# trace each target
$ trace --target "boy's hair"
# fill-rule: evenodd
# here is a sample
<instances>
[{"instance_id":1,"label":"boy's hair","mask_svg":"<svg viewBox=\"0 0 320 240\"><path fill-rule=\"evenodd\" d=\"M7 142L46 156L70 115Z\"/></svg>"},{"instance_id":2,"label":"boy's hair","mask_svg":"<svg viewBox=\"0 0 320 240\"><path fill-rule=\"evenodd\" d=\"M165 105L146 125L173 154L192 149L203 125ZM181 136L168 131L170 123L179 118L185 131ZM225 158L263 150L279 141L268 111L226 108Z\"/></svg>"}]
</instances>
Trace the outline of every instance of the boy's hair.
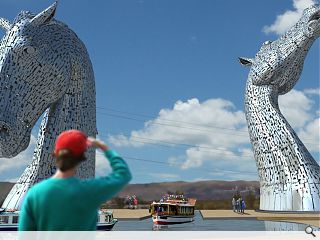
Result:
<instances>
[{"instance_id":1,"label":"boy's hair","mask_svg":"<svg viewBox=\"0 0 320 240\"><path fill-rule=\"evenodd\" d=\"M54 154L56 166L60 171L64 172L71 169L75 167L82 162L86 160L86 157L84 152L82 155L75 157L73 156L69 150L65 149L61 149L61 150Z\"/></svg>"}]
</instances>

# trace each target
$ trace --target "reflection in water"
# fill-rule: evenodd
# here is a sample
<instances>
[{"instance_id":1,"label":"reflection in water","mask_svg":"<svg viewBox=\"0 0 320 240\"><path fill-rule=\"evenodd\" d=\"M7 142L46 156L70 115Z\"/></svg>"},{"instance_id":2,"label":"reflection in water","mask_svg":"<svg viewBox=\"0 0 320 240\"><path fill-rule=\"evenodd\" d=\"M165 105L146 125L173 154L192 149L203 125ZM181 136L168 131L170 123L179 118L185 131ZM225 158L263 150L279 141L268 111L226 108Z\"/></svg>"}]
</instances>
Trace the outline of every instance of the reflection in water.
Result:
<instances>
[{"instance_id":1,"label":"reflection in water","mask_svg":"<svg viewBox=\"0 0 320 240\"><path fill-rule=\"evenodd\" d=\"M154 224L152 228L153 231L168 230L169 228L169 226L167 225L160 225Z\"/></svg>"},{"instance_id":2,"label":"reflection in water","mask_svg":"<svg viewBox=\"0 0 320 240\"><path fill-rule=\"evenodd\" d=\"M289 222L279 222L269 221L265 221L265 230L268 231L304 231L306 226L302 224L293 223Z\"/></svg>"},{"instance_id":3,"label":"reflection in water","mask_svg":"<svg viewBox=\"0 0 320 240\"><path fill-rule=\"evenodd\" d=\"M251 219L252 220L203 220L201 214L196 210L195 220L194 222L188 223L169 225L154 225L151 218L146 219L142 220L136 220L126 221L120 220L114 227L112 231L175 231L304 231L307 226L306 224L293 223L283 222L263 221ZM313 226L314 231L319 232L320 230L319 228L314 228Z\"/></svg>"}]
</instances>

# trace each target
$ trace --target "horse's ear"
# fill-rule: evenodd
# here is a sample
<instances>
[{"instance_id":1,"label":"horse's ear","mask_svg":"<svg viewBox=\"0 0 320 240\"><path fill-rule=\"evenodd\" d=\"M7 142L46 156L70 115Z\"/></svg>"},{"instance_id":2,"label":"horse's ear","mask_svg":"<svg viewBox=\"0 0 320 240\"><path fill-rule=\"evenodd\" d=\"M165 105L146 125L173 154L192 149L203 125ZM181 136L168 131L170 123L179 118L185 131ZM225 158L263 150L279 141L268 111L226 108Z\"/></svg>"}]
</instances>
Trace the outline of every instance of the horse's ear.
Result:
<instances>
[{"instance_id":1,"label":"horse's ear","mask_svg":"<svg viewBox=\"0 0 320 240\"><path fill-rule=\"evenodd\" d=\"M11 26L12 26L9 20L2 18L0 18L0 27L1 27L5 30L7 31L10 30Z\"/></svg>"},{"instance_id":2,"label":"horse's ear","mask_svg":"<svg viewBox=\"0 0 320 240\"><path fill-rule=\"evenodd\" d=\"M240 57L238 58L241 65L247 66L251 66L254 61L255 60L248 58Z\"/></svg>"},{"instance_id":3,"label":"horse's ear","mask_svg":"<svg viewBox=\"0 0 320 240\"><path fill-rule=\"evenodd\" d=\"M49 7L38 14L33 18L29 21L32 23L36 25L40 25L48 22L54 17L57 5L57 1L50 6Z\"/></svg>"}]
</instances>

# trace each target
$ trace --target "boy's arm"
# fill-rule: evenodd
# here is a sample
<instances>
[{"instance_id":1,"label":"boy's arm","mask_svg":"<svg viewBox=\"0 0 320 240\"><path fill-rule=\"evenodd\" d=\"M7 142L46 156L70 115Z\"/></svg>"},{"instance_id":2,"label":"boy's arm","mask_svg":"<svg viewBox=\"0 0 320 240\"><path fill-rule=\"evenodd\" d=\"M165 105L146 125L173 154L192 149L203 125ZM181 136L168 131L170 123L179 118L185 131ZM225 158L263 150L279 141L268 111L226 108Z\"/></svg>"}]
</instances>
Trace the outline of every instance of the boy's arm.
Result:
<instances>
[{"instance_id":1,"label":"boy's arm","mask_svg":"<svg viewBox=\"0 0 320 240\"><path fill-rule=\"evenodd\" d=\"M94 201L100 204L113 197L117 193L122 190L125 185L130 181L132 177L128 166L124 160L114 151L109 149L107 145L100 141L94 139L90 139L92 147L96 147L103 151L105 156L109 161L110 165L112 169L112 173L104 177L97 178L95 179L87 180L89 187L93 193L92 197Z\"/></svg>"},{"instance_id":2,"label":"boy's arm","mask_svg":"<svg viewBox=\"0 0 320 240\"><path fill-rule=\"evenodd\" d=\"M120 191L121 191L126 184L130 181L132 177L128 166L125 162L116 152L111 150L108 150L103 153L108 159L110 163L112 169L112 173L104 177L100 177L92 180L86 180L89 185L89 190L90 188L93 194L92 197L95 202L100 205L102 203L111 198Z\"/></svg>"}]
</instances>

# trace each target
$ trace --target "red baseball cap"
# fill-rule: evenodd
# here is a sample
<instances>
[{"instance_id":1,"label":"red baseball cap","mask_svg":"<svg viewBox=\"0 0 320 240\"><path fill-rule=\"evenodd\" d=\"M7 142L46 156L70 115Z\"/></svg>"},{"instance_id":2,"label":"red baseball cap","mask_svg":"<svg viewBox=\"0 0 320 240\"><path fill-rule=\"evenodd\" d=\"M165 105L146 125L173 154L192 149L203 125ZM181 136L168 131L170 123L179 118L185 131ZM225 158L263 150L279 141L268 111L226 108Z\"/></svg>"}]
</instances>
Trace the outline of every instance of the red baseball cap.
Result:
<instances>
[{"instance_id":1,"label":"red baseball cap","mask_svg":"<svg viewBox=\"0 0 320 240\"><path fill-rule=\"evenodd\" d=\"M62 132L57 138L54 151L55 155L57 155L58 154L60 150L65 149L69 150L71 152L72 156L77 157L82 155L87 149L90 144L90 143L86 135L86 134L81 131L77 130L69 130Z\"/></svg>"}]
</instances>

